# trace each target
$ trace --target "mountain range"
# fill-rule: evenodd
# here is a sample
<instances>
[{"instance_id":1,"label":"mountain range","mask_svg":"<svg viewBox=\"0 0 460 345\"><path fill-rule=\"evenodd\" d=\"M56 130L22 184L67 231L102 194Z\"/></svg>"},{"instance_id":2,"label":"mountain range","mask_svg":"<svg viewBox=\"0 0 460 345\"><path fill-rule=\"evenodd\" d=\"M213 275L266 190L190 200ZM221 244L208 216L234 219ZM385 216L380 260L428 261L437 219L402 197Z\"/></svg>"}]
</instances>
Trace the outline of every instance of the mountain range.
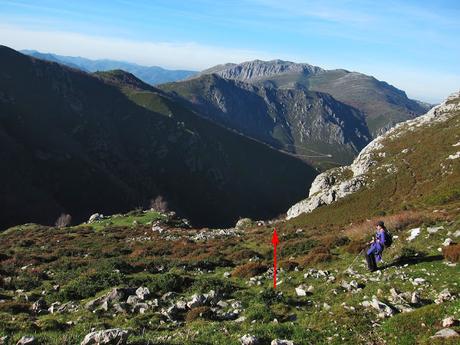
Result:
<instances>
[{"instance_id":1,"label":"mountain range","mask_svg":"<svg viewBox=\"0 0 460 345\"><path fill-rule=\"evenodd\" d=\"M0 50L0 154L5 166L1 170L0 223L2 227L23 222L53 223L61 213L69 213L77 222L88 218L93 212L114 213L138 207L148 207L149 199L162 195L179 214L190 219L193 224L219 226L233 224L241 216L249 216L257 218L273 216L285 211L289 205L300 199L317 173L312 167L297 159L208 121L160 90L123 71L105 72L90 74L55 63L33 58L3 46Z\"/></svg>"},{"instance_id":2,"label":"mountain range","mask_svg":"<svg viewBox=\"0 0 460 345\"><path fill-rule=\"evenodd\" d=\"M111 70L120 69L133 74L143 81L149 84L154 85L167 82L179 80L187 78L197 73L196 71L184 70L172 70L166 69L156 66L143 66L138 64L121 61L106 59L102 59L94 60L82 57L66 56L49 53L43 53L33 50L23 50L20 52L37 58L62 64L88 72L106 71Z\"/></svg>"},{"instance_id":3,"label":"mountain range","mask_svg":"<svg viewBox=\"0 0 460 345\"><path fill-rule=\"evenodd\" d=\"M162 90L171 92L188 100L189 106L194 108L208 119L294 155L321 169L349 163L371 139L363 114L358 110L336 100L328 94L310 91L302 87L291 89L284 89L250 84L236 80L226 79L216 74L206 74L186 81L164 84L159 86Z\"/></svg>"},{"instance_id":4,"label":"mountain range","mask_svg":"<svg viewBox=\"0 0 460 345\"><path fill-rule=\"evenodd\" d=\"M405 92L385 82L361 73L348 71L343 69L327 70L307 64L302 64L279 60L265 61L256 60L237 64L229 64L219 65L203 71L199 74L190 78L198 77L204 74L216 74L224 78L237 80L257 85L262 85L285 89L296 89L303 88L313 91L328 93L337 100L363 112L371 134L375 136L384 132L398 122L413 118L426 112L432 105L422 102L409 99Z\"/></svg>"},{"instance_id":5,"label":"mountain range","mask_svg":"<svg viewBox=\"0 0 460 345\"><path fill-rule=\"evenodd\" d=\"M0 173L4 182L1 203L4 210L0 224L11 225L25 221L52 222L62 213L69 213L79 221L95 212L114 213L148 205L149 201L159 195L165 197L174 209L197 225L227 226L243 216L258 218L277 216L302 197L319 171L350 163L377 133L383 132L394 123L416 116L430 106L408 99L404 92L366 75L342 70L330 71L306 64L298 64L279 60L220 65L183 80L154 86L123 70L100 71L92 73L87 71L119 66L108 60L95 61L27 51L37 59L2 46L0 54L1 68L0 81L0 137L3 149L2 155L9 168ZM25 212L22 205L28 205L33 209Z\"/></svg>"}]
</instances>

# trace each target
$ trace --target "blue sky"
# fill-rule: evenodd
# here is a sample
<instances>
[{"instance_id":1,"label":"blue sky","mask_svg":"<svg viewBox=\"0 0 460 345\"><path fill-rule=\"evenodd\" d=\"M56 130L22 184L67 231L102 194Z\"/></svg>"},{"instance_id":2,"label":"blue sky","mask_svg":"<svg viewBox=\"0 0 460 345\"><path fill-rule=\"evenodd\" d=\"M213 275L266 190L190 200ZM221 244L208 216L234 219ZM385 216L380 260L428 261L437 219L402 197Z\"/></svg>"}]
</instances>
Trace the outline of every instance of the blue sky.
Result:
<instances>
[{"instance_id":1,"label":"blue sky","mask_svg":"<svg viewBox=\"0 0 460 345\"><path fill-rule=\"evenodd\" d=\"M100 1L17 0L0 0L0 43L18 49L35 49L39 51L96 58L110 58L169 68L202 69L224 62L240 62L255 59L282 59L313 64L325 68L343 68L372 75L406 91L410 97L437 103L450 93L460 89L460 1L337 0L332 1L268 0L188 0L155 0L148 1L122 0Z\"/></svg>"}]
</instances>

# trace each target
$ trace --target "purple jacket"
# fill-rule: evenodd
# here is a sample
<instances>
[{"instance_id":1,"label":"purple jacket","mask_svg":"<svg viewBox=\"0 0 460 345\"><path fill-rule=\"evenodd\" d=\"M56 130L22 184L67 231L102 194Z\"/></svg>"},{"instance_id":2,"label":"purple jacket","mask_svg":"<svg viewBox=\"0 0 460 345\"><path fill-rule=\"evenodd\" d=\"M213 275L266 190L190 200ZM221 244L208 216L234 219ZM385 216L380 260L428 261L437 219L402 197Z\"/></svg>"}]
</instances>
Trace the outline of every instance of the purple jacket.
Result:
<instances>
[{"instance_id":1,"label":"purple jacket","mask_svg":"<svg viewBox=\"0 0 460 345\"><path fill-rule=\"evenodd\" d=\"M376 232L374 241L371 245L367 252L368 255L374 254L375 255L378 262L381 261L381 253L383 252L385 240L385 232L383 229L382 231L378 231Z\"/></svg>"}]
</instances>

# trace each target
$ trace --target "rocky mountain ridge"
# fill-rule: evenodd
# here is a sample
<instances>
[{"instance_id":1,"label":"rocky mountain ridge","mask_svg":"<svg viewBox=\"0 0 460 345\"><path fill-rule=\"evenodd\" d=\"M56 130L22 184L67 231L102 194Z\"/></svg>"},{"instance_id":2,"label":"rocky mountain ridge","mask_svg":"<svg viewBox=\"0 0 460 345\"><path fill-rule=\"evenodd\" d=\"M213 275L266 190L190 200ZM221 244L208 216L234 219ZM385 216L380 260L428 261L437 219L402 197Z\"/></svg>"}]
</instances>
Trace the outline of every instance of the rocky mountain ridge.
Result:
<instances>
[{"instance_id":1,"label":"rocky mountain ridge","mask_svg":"<svg viewBox=\"0 0 460 345\"><path fill-rule=\"evenodd\" d=\"M356 192L369 183L372 176L369 175L370 170L379 169L377 158L387 156L384 150L385 146L385 142L395 140L410 132L432 126L439 123L444 122L453 117L457 116L460 109L460 92L456 92L448 97L444 102L433 108L426 114L417 118L400 123L382 135L370 142L359 154L350 166L332 169L322 173L315 178L310 189L308 198L292 206L287 213L287 219L291 219L303 213L308 213L323 205L330 204L344 197ZM445 158L453 160L460 156L460 151ZM385 166L390 174L394 168L391 166ZM402 151L409 151L411 148L407 148Z\"/></svg>"},{"instance_id":2,"label":"rocky mountain ridge","mask_svg":"<svg viewBox=\"0 0 460 345\"><path fill-rule=\"evenodd\" d=\"M295 89L303 87L309 90L323 92L332 95L335 99L359 110L365 115L370 132L375 136L381 134L399 122L413 118L426 112L432 106L425 103L409 99L405 92L383 81L379 81L375 78L358 72L351 72L343 69L327 70L307 64L302 64L278 60L267 61L256 60L237 64L231 64L219 65L202 72L195 77L205 74L217 74L225 78L243 81L249 83L279 88Z\"/></svg>"},{"instance_id":3,"label":"rocky mountain ridge","mask_svg":"<svg viewBox=\"0 0 460 345\"><path fill-rule=\"evenodd\" d=\"M277 60L268 61L256 60L245 62L238 64L232 64L232 63L215 66L209 69L204 70L196 76L190 78L194 78L204 74L218 74L222 77L228 79L232 79L249 82L268 78L285 74L301 74L306 75L319 73L324 71L322 68L305 63L294 63L289 61Z\"/></svg>"},{"instance_id":4,"label":"rocky mountain ridge","mask_svg":"<svg viewBox=\"0 0 460 345\"><path fill-rule=\"evenodd\" d=\"M235 80L226 79L213 74L178 83L160 85L161 90L171 92L184 98L201 114L212 121L278 148L291 153L321 168L348 163L369 141L371 137L367 128L364 117L359 111L336 100L328 94L310 91L305 88L289 89L281 89L251 84Z\"/></svg>"}]
</instances>

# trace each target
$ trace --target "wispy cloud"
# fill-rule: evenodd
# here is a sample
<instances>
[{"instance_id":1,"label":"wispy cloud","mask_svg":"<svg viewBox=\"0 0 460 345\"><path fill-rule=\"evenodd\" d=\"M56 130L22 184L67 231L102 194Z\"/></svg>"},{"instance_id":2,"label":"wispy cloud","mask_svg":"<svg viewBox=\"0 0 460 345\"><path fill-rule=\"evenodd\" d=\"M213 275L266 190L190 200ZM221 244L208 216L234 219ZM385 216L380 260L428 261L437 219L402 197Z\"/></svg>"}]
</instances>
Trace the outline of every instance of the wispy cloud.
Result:
<instances>
[{"instance_id":1,"label":"wispy cloud","mask_svg":"<svg viewBox=\"0 0 460 345\"><path fill-rule=\"evenodd\" d=\"M292 16L302 17L307 17L339 23L358 24L365 24L373 21L375 17L368 12L362 11L356 11L356 8L350 10L349 1L322 1L314 0L310 1L294 0L286 0L281 2L277 0L248 0L248 1L257 3L268 8L270 8L282 13L287 13Z\"/></svg>"}]
</instances>

